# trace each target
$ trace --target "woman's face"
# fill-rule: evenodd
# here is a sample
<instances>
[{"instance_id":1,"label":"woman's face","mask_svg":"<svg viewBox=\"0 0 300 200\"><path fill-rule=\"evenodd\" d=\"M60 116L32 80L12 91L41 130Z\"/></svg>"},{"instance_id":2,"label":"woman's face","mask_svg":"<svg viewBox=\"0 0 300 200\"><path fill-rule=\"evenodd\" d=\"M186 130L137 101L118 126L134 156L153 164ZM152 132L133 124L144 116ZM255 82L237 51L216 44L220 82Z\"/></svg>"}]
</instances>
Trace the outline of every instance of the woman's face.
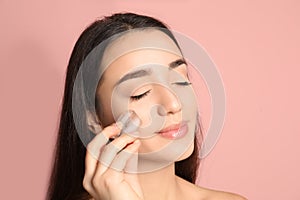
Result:
<instances>
[{"instance_id":1,"label":"woman's face","mask_svg":"<svg viewBox=\"0 0 300 200\"><path fill-rule=\"evenodd\" d=\"M140 135L141 145L139 149L139 153L147 153L156 152L164 149L165 158L170 158L170 154L165 149L172 143L169 150L171 154L174 150L174 147L182 147L182 155L175 160L181 160L187 157L192 153L195 127L196 123L197 109L196 101L194 93L187 75L187 65L175 43L165 34L157 29L150 31L141 31L128 34L113 42L113 44L106 49L104 56L104 62L108 63L102 77L101 85L98 88L97 95L101 111L99 114L102 125L106 126L116 121L119 115L129 110L133 110L141 120L141 124L139 129ZM122 54L121 56L116 56L116 52L123 47L127 47L132 45L132 50ZM154 43L153 48L145 48L144 41L162 44L164 48L158 47ZM179 134L174 133L181 131Z\"/></svg>"}]
</instances>

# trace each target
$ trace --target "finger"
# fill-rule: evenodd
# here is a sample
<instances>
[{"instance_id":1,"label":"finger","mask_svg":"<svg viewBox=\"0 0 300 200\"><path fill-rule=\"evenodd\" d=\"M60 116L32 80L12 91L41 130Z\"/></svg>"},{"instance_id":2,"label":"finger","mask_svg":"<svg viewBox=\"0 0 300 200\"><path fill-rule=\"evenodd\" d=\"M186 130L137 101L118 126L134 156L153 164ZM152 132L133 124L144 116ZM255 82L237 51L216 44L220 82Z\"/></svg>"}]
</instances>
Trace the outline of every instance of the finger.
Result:
<instances>
[{"instance_id":1,"label":"finger","mask_svg":"<svg viewBox=\"0 0 300 200\"><path fill-rule=\"evenodd\" d=\"M132 144L129 145L116 156L113 162L114 162L114 166L117 168L121 168L121 170L116 170L110 166L109 167L105 172L104 171L106 177L108 177L113 180L117 183L121 182L124 178L124 174L123 170L127 162L133 155L137 155L137 152L140 145L140 141L139 140L135 140ZM99 174L97 173L101 173L100 169L99 172L98 169L94 177L99 176ZM104 175L102 174L104 173L100 174L100 175Z\"/></svg>"},{"instance_id":2,"label":"finger","mask_svg":"<svg viewBox=\"0 0 300 200\"><path fill-rule=\"evenodd\" d=\"M87 148L85 160L85 172L83 184L87 187L91 187L90 183L95 172L97 165L100 153L101 148L103 148L107 142L109 137L110 137L119 133L120 129L114 124L112 125L107 127L100 133L96 135L93 139L87 146Z\"/></svg>"},{"instance_id":3,"label":"finger","mask_svg":"<svg viewBox=\"0 0 300 200\"><path fill-rule=\"evenodd\" d=\"M117 137L121 135L123 133L128 133L133 132L137 130L141 122L141 121L135 112L131 110L129 110L121 115L117 121L117 125L121 130L121 131Z\"/></svg>"},{"instance_id":4,"label":"finger","mask_svg":"<svg viewBox=\"0 0 300 200\"><path fill-rule=\"evenodd\" d=\"M124 129L121 131L127 133L131 133L137 130L139 127L141 123L141 121L137 114L133 111L132 112L132 113L130 117L130 121L129 119L124 126Z\"/></svg>"},{"instance_id":5,"label":"finger","mask_svg":"<svg viewBox=\"0 0 300 200\"><path fill-rule=\"evenodd\" d=\"M106 144L111 136L112 137L115 135L119 134L120 130L116 124L117 123L111 124L113 125L108 126L104 129L98 134L94 137L92 141L87 145L87 149L90 154L96 159L100 158L99 157L101 148L106 145Z\"/></svg>"},{"instance_id":6,"label":"finger","mask_svg":"<svg viewBox=\"0 0 300 200\"><path fill-rule=\"evenodd\" d=\"M132 137L131 137L125 134L123 135L113 141L104 147L102 152L101 153L99 161L100 162L97 167L97 173L102 174L110 165L113 160L117 154L119 152L129 144L135 142L133 141L137 139Z\"/></svg>"},{"instance_id":7,"label":"finger","mask_svg":"<svg viewBox=\"0 0 300 200\"><path fill-rule=\"evenodd\" d=\"M139 140L135 140L132 144L129 145L123 150L118 154L117 154L109 167L110 168L119 171L124 171L126 165L130 167L126 169L126 171L135 172L136 172L136 170L138 155L137 151L140 145L140 141Z\"/></svg>"},{"instance_id":8,"label":"finger","mask_svg":"<svg viewBox=\"0 0 300 200\"><path fill-rule=\"evenodd\" d=\"M94 176L96 168L97 168L100 155L103 148L107 143L109 139L110 138L118 136L120 134L121 130L126 122L132 114L132 112L127 112L123 114L122 114L117 122L107 127L93 138L93 140L88 144L87 149L85 164L86 167L85 172L84 180L83 182L86 187L92 188L91 184L93 176ZM119 149L113 148L114 149L112 152L116 153L120 150Z\"/></svg>"}]
</instances>

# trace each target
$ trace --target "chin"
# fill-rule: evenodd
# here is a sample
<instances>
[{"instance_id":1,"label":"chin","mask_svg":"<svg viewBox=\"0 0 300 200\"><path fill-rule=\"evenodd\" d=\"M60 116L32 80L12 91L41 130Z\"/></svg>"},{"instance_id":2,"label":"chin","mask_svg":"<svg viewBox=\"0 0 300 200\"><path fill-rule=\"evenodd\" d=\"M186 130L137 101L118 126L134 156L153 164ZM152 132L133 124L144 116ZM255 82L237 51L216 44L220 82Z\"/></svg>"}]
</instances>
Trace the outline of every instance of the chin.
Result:
<instances>
[{"instance_id":1,"label":"chin","mask_svg":"<svg viewBox=\"0 0 300 200\"><path fill-rule=\"evenodd\" d=\"M187 158L193 153L194 147L194 141L187 150L176 160L176 162L179 161L183 160Z\"/></svg>"}]
</instances>

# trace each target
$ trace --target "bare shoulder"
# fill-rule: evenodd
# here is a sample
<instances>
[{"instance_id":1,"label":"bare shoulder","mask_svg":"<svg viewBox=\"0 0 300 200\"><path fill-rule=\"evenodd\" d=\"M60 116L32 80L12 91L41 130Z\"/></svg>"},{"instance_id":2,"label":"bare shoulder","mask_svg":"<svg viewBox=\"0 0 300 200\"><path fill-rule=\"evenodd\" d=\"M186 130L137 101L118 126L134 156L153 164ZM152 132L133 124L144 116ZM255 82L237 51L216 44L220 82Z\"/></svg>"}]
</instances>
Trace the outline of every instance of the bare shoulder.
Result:
<instances>
[{"instance_id":1,"label":"bare shoulder","mask_svg":"<svg viewBox=\"0 0 300 200\"><path fill-rule=\"evenodd\" d=\"M233 193L229 192L213 190L205 188L201 188L201 190L205 190L207 194L207 198L205 199L210 200L247 200L246 198L238 194Z\"/></svg>"},{"instance_id":2,"label":"bare shoulder","mask_svg":"<svg viewBox=\"0 0 300 200\"><path fill-rule=\"evenodd\" d=\"M238 194L233 193L229 192L215 190L201 187L194 184L188 182L183 179L179 178L181 179L180 181L181 187L185 197L189 197L184 199L203 200L247 200L246 198Z\"/></svg>"}]
</instances>

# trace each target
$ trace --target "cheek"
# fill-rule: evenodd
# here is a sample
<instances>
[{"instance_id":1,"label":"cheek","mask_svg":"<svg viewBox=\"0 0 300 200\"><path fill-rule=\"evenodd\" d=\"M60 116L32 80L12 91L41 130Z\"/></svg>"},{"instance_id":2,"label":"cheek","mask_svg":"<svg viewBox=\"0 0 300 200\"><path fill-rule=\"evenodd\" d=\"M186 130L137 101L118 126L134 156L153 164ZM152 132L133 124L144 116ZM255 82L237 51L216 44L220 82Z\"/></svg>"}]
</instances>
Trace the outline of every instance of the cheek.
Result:
<instances>
[{"instance_id":1,"label":"cheek","mask_svg":"<svg viewBox=\"0 0 300 200\"><path fill-rule=\"evenodd\" d=\"M98 96L97 102L99 106L98 110L97 108L97 113L101 122L101 124L105 127L115 122L115 119L114 119L111 107L111 98L107 92L101 92L101 96L99 93Z\"/></svg>"},{"instance_id":2,"label":"cheek","mask_svg":"<svg viewBox=\"0 0 300 200\"><path fill-rule=\"evenodd\" d=\"M151 110L155 109L154 108L155 103L150 99L151 100L144 101L140 103L130 103L128 107L130 108L128 109L135 111L137 115L138 115L141 120L141 127L146 127L150 125L152 121L151 116Z\"/></svg>"},{"instance_id":3,"label":"cheek","mask_svg":"<svg viewBox=\"0 0 300 200\"><path fill-rule=\"evenodd\" d=\"M160 94L155 93L153 93L143 99L142 99L138 101L129 102L127 105L129 109L135 111L140 118L142 122L141 126L144 127L150 126L153 122L152 119L154 119L158 114L157 112L160 100ZM183 120L192 120L196 118L197 108L198 108L196 98L193 90L192 87L185 87L179 86L181 87L171 88L178 99L179 100L182 107L182 111L181 115L183 118Z\"/></svg>"},{"instance_id":4,"label":"cheek","mask_svg":"<svg viewBox=\"0 0 300 200\"><path fill-rule=\"evenodd\" d=\"M187 87L182 89L177 89L176 92L177 95L180 100L181 104L182 104L183 112L186 112L182 114L186 115L190 115L193 116L196 112L198 107L197 103L196 96L193 89L191 87Z\"/></svg>"},{"instance_id":5,"label":"cheek","mask_svg":"<svg viewBox=\"0 0 300 200\"><path fill-rule=\"evenodd\" d=\"M107 106L104 104L99 103L99 107L100 106L98 110L97 111L98 116L102 126L105 127L113 123L114 123L115 120L114 120L112 112L110 108L110 106Z\"/></svg>"},{"instance_id":6,"label":"cheek","mask_svg":"<svg viewBox=\"0 0 300 200\"><path fill-rule=\"evenodd\" d=\"M176 161L180 161L185 159L189 157L189 155L190 157L193 152L194 148L194 143L192 143L184 154L179 157Z\"/></svg>"}]
</instances>

